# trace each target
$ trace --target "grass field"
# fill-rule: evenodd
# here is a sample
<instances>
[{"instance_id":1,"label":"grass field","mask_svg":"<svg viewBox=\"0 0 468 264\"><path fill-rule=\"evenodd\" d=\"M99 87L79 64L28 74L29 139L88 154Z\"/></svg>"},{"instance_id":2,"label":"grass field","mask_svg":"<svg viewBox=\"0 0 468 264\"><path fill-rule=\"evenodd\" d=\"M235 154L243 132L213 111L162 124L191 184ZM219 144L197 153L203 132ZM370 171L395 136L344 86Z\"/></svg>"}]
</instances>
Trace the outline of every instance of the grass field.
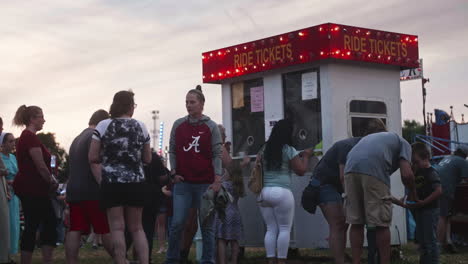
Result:
<instances>
[{"instance_id":1,"label":"grass field","mask_svg":"<svg viewBox=\"0 0 468 264\"><path fill-rule=\"evenodd\" d=\"M333 263L328 250L300 249L295 255L290 255L288 263L293 264L304 264ZM80 250L80 262L84 264L90 264L113 263L107 255L102 248L96 250L91 248L91 246L87 245ZM417 248L415 244L410 243L402 247L403 255L403 260L393 260L392 263L400 264L418 263L418 255ZM451 255L442 254L440 264L468 264L468 247L460 248L460 253ZM239 262L249 264L266 263L264 250L260 248L247 248L246 250L245 257ZM63 246L58 246L54 254L55 258L54 263L61 264L65 263L65 255ZM165 258L165 254L156 254L156 250L153 250L153 263L163 263ZM41 264L40 252L36 249L34 256L33 264ZM191 259L194 261L195 257L192 249ZM19 264L19 257L14 258ZM362 263L367 263L366 259L363 259ZM364 252L364 256L368 253Z\"/></svg>"}]
</instances>

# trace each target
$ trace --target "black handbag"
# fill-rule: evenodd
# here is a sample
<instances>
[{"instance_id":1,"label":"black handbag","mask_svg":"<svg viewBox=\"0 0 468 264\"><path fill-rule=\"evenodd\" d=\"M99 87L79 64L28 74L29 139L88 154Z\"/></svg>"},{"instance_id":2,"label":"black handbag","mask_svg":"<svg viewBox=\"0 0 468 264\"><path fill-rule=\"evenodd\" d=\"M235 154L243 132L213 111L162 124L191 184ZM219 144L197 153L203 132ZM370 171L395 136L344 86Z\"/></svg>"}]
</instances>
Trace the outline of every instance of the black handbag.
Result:
<instances>
[{"instance_id":1,"label":"black handbag","mask_svg":"<svg viewBox=\"0 0 468 264\"><path fill-rule=\"evenodd\" d=\"M302 195L301 202L302 206L304 210L311 214L315 214L316 210L316 208L319 203L320 185L312 184L312 182L307 185L307 186L304 190Z\"/></svg>"}]
</instances>

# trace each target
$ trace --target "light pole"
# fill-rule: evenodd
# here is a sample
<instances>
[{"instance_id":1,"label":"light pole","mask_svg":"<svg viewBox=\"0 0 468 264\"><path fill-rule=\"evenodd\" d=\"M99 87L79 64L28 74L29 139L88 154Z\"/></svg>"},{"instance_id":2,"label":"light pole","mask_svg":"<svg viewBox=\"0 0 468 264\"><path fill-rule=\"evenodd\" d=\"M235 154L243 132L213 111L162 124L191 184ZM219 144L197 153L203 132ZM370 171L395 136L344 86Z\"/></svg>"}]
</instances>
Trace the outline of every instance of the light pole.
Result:
<instances>
[{"instance_id":1,"label":"light pole","mask_svg":"<svg viewBox=\"0 0 468 264\"><path fill-rule=\"evenodd\" d=\"M159 112L158 110L154 110L150 113L152 113L153 125L152 135L153 139L153 150L156 151L156 147L158 135L158 131L156 127L157 121L159 118Z\"/></svg>"},{"instance_id":2,"label":"light pole","mask_svg":"<svg viewBox=\"0 0 468 264\"><path fill-rule=\"evenodd\" d=\"M423 116L424 126L424 130L426 133L427 136L427 129L426 114L425 106L426 100L426 95L427 95L426 91L425 84L430 81L428 77L427 79L423 77L422 78L422 90L423 108Z\"/></svg>"}]
</instances>

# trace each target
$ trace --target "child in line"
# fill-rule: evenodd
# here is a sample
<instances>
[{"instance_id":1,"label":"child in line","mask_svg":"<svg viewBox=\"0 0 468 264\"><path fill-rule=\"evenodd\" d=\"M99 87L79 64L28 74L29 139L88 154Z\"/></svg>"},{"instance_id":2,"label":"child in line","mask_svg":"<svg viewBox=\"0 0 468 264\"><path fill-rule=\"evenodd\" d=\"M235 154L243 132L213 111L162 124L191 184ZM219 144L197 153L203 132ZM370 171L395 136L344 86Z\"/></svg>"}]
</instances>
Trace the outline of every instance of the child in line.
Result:
<instances>
[{"instance_id":1,"label":"child in line","mask_svg":"<svg viewBox=\"0 0 468 264\"><path fill-rule=\"evenodd\" d=\"M420 255L420 259L419 263L430 264L435 264L439 263L439 250L436 233L439 216L439 198L442 194L442 190L438 173L430 164L430 153L425 144L419 142L412 145L412 161L418 199L414 201L403 202L396 200L395 203L411 210L414 216L416 224L416 238L419 245Z\"/></svg>"}]
</instances>

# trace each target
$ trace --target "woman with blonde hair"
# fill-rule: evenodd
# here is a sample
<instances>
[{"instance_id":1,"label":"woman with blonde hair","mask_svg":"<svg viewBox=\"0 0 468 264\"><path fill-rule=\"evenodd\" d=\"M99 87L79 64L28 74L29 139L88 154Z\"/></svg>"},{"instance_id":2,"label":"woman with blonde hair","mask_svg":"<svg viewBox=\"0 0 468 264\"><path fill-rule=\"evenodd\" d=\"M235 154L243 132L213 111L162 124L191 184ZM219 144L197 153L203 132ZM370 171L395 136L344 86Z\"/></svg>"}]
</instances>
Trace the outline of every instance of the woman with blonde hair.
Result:
<instances>
[{"instance_id":1,"label":"woman with blonde hair","mask_svg":"<svg viewBox=\"0 0 468 264\"><path fill-rule=\"evenodd\" d=\"M23 105L18 108L13 121L14 125L19 126L26 126L18 140L16 150L18 166L18 173L13 183L14 190L20 199L24 215L25 225L21 238L21 264L29 264L32 260L32 255L36 242L36 233L41 225L40 239L43 263L53 263L53 250L56 245L57 232L56 229L57 222L51 199L51 193L55 192L58 186L58 182L53 175L50 165L51 161L51 155L49 151L39 140L36 133L42 129L45 122L43 111L40 107Z\"/></svg>"},{"instance_id":2,"label":"woman with blonde hair","mask_svg":"<svg viewBox=\"0 0 468 264\"><path fill-rule=\"evenodd\" d=\"M174 182L173 197L173 216L170 229L169 244L166 260L166 264L180 263L180 240L191 208L200 208L202 196L209 188L216 192L220 191L222 170L221 157L222 152L221 145L221 137L216 123L203 113L205 101L205 97L200 86L189 91L184 99L188 115L175 121L171 131L169 152L172 171L171 176ZM213 263L214 253L214 214L201 223L203 250L201 263L206 264Z\"/></svg>"}]
</instances>

